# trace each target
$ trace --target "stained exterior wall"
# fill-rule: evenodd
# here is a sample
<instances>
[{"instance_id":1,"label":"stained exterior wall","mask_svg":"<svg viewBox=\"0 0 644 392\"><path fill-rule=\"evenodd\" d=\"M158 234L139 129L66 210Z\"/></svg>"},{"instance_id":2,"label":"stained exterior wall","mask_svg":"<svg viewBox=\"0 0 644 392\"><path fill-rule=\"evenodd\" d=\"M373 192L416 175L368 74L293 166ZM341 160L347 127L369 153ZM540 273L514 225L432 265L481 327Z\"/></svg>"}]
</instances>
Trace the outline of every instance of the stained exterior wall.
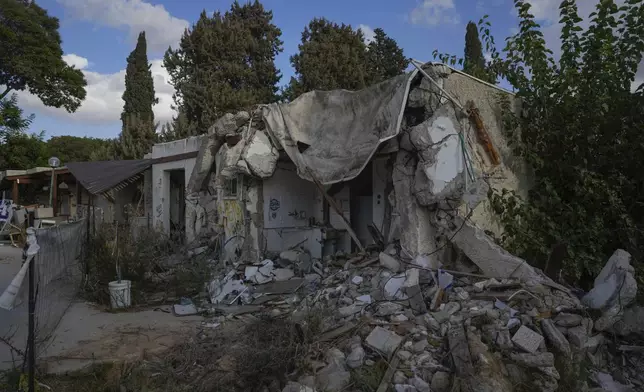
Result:
<instances>
[{"instance_id":1,"label":"stained exterior wall","mask_svg":"<svg viewBox=\"0 0 644 392\"><path fill-rule=\"evenodd\" d=\"M504 188L517 191L518 194L525 198L531 185L531 174L524 162L513 155L507 144L503 129L503 118L499 101L500 95L505 95L513 104L515 111L518 105L512 94L491 86L474 78L457 72L452 72L444 82L444 88L464 105L471 99L479 110L490 139L500 156L501 164L494 169L481 143L476 143L476 134L470 134L468 139L473 145L477 157L485 171L489 173L489 183L492 188L500 190ZM489 230L498 236L502 231L498 218L491 209L490 203L486 198L473 212L471 219L476 225L485 230ZM475 132L472 128L469 133Z\"/></svg>"},{"instance_id":2,"label":"stained exterior wall","mask_svg":"<svg viewBox=\"0 0 644 392\"><path fill-rule=\"evenodd\" d=\"M175 170L183 170L186 184L188 183L196 162L196 158L191 158L172 162L152 164L151 178L152 198L150 216L150 220L153 227L162 229L166 232L170 232L170 171ZM154 145L151 153L147 154L144 158L152 159L172 156L192 152L198 151L202 138L200 137L192 137L188 138L166 143L162 143ZM192 203L186 203L185 213L186 217L186 241L189 242L193 241L195 237L195 229L194 225L189 224L194 214L194 209Z\"/></svg>"}]
</instances>

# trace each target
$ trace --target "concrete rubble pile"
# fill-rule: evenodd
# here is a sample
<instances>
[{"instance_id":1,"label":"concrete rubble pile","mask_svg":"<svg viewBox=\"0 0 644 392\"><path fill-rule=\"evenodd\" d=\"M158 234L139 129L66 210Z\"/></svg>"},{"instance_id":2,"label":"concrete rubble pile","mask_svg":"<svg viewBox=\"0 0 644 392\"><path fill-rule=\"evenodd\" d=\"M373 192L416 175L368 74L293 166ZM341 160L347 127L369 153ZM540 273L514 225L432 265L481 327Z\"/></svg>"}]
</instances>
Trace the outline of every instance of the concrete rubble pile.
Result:
<instances>
[{"instance_id":1,"label":"concrete rubble pile","mask_svg":"<svg viewBox=\"0 0 644 392\"><path fill-rule=\"evenodd\" d=\"M488 188L478 168L467 168L468 162L445 166L446 160L476 155L461 138L464 118L437 90L451 71L443 67L426 69L431 79L421 78L409 92L400 136L391 141L400 146L393 160L393 192L387 196L400 220L392 224L385 249L374 247L355 255L339 253L319 260L297 246L257 263L246 260L261 260L248 237L237 258L219 259L208 293L216 317L214 325L246 313L265 313L307 324L312 314L323 319L324 333L316 339L325 349L309 359L310 373L297 375L282 391L358 391L355 375L386 363L378 391L414 392L481 391L644 391L644 351L635 342L644 336L644 309L632 306L637 289L628 252L617 250L595 281L595 287L581 299L568 288L552 281L537 269L498 246L486 233L461 213L459 209L473 210L486 196ZM217 180L239 173L261 179L271 176L284 149L298 166L303 164L296 146L276 142L276 127L266 126L258 116L242 112L220 118L209 131L208 146L201 149L189 187L196 190L206 181L216 158ZM455 264L447 255L446 249L455 248L464 257ZM308 172L298 167L298 175L305 179ZM249 210L251 223L257 212Z\"/></svg>"},{"instance_id":2,"label":"concrete rubble pile","mask_svg":"<svg viewBox=\"0 0 644 392\"><path fill-rule=\"evenodd\" d=\"M381 381L396 391L515 391L518 385L531 386L524 390L544 391L569 390L608 391L635 391L644 388L642 353L613 336L642 332L641 324L626 325L626 316L635 310L630 309L615 319L614 328L604 330L604 319L614 313L607 300L602 303L606 311L594 322L583 303L593 300L594 289L581 301L567 289L551 282L536 283L518 279L499 279L455 271L406 268L411 262L400 255L400 249L392 245L383 251L351 255L336 255L321 262L313 262L308 254L298 249L284 251L278 258L253 265L235 264L211 285L210 295L219 323L241 314L264 312L276 317L289 317L298 322L306 323L311 314L323 315L325 332L317 339L328 347L321 358L311 358L311 374L302 375L288 385L283 391L351 391L351 372L359 372L385 359L391 368ZM580 378L578 367L584 362L592 376L590 385ZM626 257L627 253L618 250L606 267L611 269L616 257ZM621 290L637 290L632 286Z\"/></svg>"}]
</instances>

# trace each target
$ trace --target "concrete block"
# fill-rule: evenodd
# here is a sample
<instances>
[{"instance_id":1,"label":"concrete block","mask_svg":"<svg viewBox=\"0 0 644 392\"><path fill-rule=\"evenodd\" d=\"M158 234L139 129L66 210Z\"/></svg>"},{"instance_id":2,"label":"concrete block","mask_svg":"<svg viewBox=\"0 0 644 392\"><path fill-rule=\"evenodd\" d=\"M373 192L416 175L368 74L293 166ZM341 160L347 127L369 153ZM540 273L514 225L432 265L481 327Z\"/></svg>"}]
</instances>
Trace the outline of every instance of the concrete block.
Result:
<instances>
[{"instance_id":1,"label":"concrete block","mask_svg":"<svg viewBox=\"0 0 644 392\"><path fill-rule=\"evenodd\" d=\"M384 354L389 358L391 357L403 340L403 338L395 333L381 327L375 327L365 340L368 346Z\"/></svg>"},{"instance_id":2,"label":"concrete block","mask_svg":"<svg viewBox=\"0 0 644 392\"><path fill-rule=\"evenodd\" d=\"M535 353L540 345L544 340L543 336L524 326L521 326L517 331L512 338L512 341L519 347L526 351L531 353Z\"/></svg>"}]
</instances>

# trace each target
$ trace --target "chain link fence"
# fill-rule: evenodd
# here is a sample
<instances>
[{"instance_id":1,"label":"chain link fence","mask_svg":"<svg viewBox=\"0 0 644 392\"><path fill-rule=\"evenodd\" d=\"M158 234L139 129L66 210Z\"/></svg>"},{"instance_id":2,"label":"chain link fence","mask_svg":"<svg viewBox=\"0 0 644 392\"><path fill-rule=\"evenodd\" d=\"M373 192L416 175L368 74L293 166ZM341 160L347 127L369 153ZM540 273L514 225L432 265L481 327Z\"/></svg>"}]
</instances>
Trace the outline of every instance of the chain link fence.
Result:
<instances>
[{"instance_id":1,"label":"chain link fence","mask_svg":"<svg viewBox=\"0 0 644 392\"><path fill-rule=\"evenodd\" d=\"M85 219L77 222L36 230L36 239L40 248L35 258L36 276L36 308L35 313L36 329L36 354L40 353L45 347L63 316L78 294L82 287L84 274L83 251L86 239L87 227Z\"/></svg>"},{"instance_id":2,"label":"chain link fence","mask_svg":"<svg viewBox=\"0 0 644 392\"><path fill-rule=\"evenodd\" d=\"M35 306L34 316L35 322L35 356L42 354L65 313L81 290L84 278L84 252L87 235L87 221L81 220L76 222L35 230L35 236L39 249L33 260L34 274ZM0 371L24 366L28 335L28 301L29 281L24 264L24 254L20 249L12 247L3 247L0 256L5 256L5 265L2 271L4 275L2 283L6 286L15 284L14 277L24 273L22 281L13 286L15 297L12 302L13 307L8 309L0 309ZM4 291L6 287L0 287L0 293ZM11 291L10 286L6 291Z\"/></svg>"}]
</instances>

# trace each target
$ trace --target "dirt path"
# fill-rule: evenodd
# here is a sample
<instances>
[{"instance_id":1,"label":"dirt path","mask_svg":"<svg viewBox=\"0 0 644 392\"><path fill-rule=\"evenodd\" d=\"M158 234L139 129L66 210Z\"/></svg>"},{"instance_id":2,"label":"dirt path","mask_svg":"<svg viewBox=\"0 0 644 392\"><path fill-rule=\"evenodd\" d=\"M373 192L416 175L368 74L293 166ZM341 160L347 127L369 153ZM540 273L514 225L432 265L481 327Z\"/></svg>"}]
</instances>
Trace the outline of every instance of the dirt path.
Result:
<instances>
[{"instance_id":1,"label":"dirt path","mask_svg":"<svg viewBox=\"0 0 644 392\"><path fill-rule=\"evenodd\" d=\"M48 373L60 373L83 369L91 364L115 361L133 361L144 358L148 354L158 354L191 336L202 323L203 318L199 316L178 317L161 311L147 310L134 312L112 313L100 310L87 303L74 303L65 315L49 344L39 358L38 366Z\"/></svg>"}]
</instances>

